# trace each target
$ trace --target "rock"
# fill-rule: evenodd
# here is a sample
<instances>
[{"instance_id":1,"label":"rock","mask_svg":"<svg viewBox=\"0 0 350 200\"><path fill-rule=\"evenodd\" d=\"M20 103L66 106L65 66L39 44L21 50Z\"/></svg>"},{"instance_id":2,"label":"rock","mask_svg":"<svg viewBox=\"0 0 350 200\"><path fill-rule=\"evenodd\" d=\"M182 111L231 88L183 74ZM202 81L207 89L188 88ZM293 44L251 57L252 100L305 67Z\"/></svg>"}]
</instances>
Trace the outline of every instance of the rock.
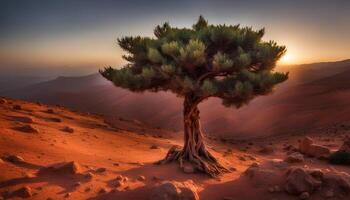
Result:
<instances>
[{"instance_id":1,"label":"rock","mask_svg":"<svg viewBox=\"0 0 350 200\"><path fill-rule=\"evenodd\" d=\"M339 151L343 151L349 153L350 153L350 137L346 137L344 140L343 144L342 145L339 149Z\"/></svg>"},{"instance_id":2,"label":"rock","mask_svg":"<svg viewBox=\"0 0 350 200\"><path fill-rule=\"evenodd\" d=\"M137 180L141 181L145 181L146 180L145 176L138 176Z\"/></svg>"},{"instance_id":3,"label":"rock","mask_svg":"<svg viewBox=\"0 0 350 200\"><path fill-rule=\"evenodd\" d=\"M58 118L52 117L54 118L49 118L50 121L55 122L61 122L63 121L59 118Z\"/></svg>"},{"instance_id":4,"label":"rock","mask_svg":"<svg viewBox=\"0 0 350 200\"><path fill-rule=\"evenodd\" d=\"M264 154L270 154L274 153L274 149L270 146L262 146L258 152Z\"/></svg>"},{"instance_id":5,"label":"rock","mask_svg":"<svg viewBox=\"0 0 350 200\"><path fill-rule=\"evenodd\" d=\"M297 163L304 162L304 156L301 154L297 152L293 152L295 153L292 153L285 158L285 162L290 163Z\"/></svg>"},{"instance_id":6,"label":"rock","mask_svg":"<svg viewBox=\"0 0 350 200\"><path fill-rule=\"evenodd\" d=\"M68 193L63 197L68 198L71 196L71 193Z\"/></svg>"},{"instance_id":7,"label":"rock","mask_svg":"<svg viewBox=\"0 0 350 200\"><path fill-rule=\"evenodd\" d=\"M29 186L25 186L13 192L11 196L15 196L24 198L28 198L33 196L32 191L32 190Z\"/></svg>"},{"instance_id":8,"label":"rock","mask_svg":"<svg viewBox=\"0 0 350 200\"><path fill-rule=\"evenodd\" d=\"M0 104L6 104L7 102L7 100L3 98L0 98Z\"/></svg>"},{"instance_id":9,"label":"rock","mask_svg":"<svg viewBox=\"0 0 350 200\"><path fill-rule=\"evenodd\" d=\"M303 168L299 167L292 167L287 171L287 175L284 187L287 193L295 195L300 195L304 192L308 192L310 194L322 185L322 180L318 179L318 178L311 175Z\"/></svg>"},{"instance_id":10,"label":"rock","mask_svg":"<svg viewBox=\"0 0 350 200\"><path fill-rule=\"evenodd\" d=\"M49 109L45 112L52 114L54 113L54 110L53 109Z\"/></svg>"},{"instance_id":11,"label":"rock","mask_svg":"<svg viewBox=\"0 0 350 200\"><path fill-rule=\"evenodd\" d=\"M80 187L82 185L81 182L76 182L74 185L74 187Z\"/></svg>"},{"instance_id":12,"label":"rock","mask_svg":"<svg viewBox=\"0 0 350 200\"><path fill-rule=\"evenodd\" d=\"M19 105L14 105L13 108L15 110L22 110L22 107Z\"/></svg>"},{"instance_id":13,"label":"rock","mask_svg":"<svg viewBox=\"0 0 350 200\"><path fill-rule=\"evenodd\" d=\"M33 123L33 119L29 117L23 116L15 116L14 118L17 122L28 123Z\"/></svg>"},{"instance_id":14,"label":"rock","mask_svg":"<svg viewBox=\"0 0 350 200\"><path fill-rule=\"evenodd\" d=\"M91 172L89 172L87 173L83 176L87 179L91 180L94 176Z\"/></svg>"},{"instance_id":15,"label":"rock","mask_svg":"<svg viewBox=\"0 0 350 200\"><path fill-rule=\"evenodd\" d=\"M323 187L328 189L334 191L334 194L341 194L350 195L350 175L346 173L345 173L332 172L324 174L323 180L324 179L323 183Z\"/></svg>"},{"instance_id":16,"label":"rock","mask_svg":"<svg viewBox=\"0 0 350 200\"><path fill-rule=\"evenodd\" d=\"M116 180L115 184L117 188L118 187L122 187L124 185L124 181L122 180Z\"/></svg>"},{"instance_id":17,"label":"rock","mask_svg":"<svg viewBox=\"0 0 350 200\"><path fill-rule=\"evenodd\" d=\"M107 189L105 188L100 188L99 192L97 193L102 194L107 193Z\"/></svg>"},{"instance_id":18,"label":"rock","mask_svg":"<svg viewBox=\"0 0 350 200\"><path fill-rule=\"evenodd\" d=\"M86 187L84 191L87 192L91 191L91 187Z\"/></svg>"},{"instance_id":19,"label":"rock","mask_svg":"<svg viewBox=\"0 0 350 200\"><path fill-rule=\"evenodd\" d=\"M308 137L305 137L299 144L299 151L304 154L310 156L318 158L327 158L330 154L330 149L324 146L320 145L314 144L312 139Z\"/></svg>"},{"instance_id":20,"label":"rock","mask_svg":"<svg viewBox=\"0 0 350 200\"><path fill-rule=\"evenodd\" d=\"M160 149L157 145L153 145L149 148L152 149Z\"/></svg>"},{"instance_id":21,"label":"rock","mask_svg":"<svg viewBox=\"0 0 350 200\"><path fill-rule=\"evenodd\" d=\"M74 129L68 126L67 126L63 128L62 131L70 133L73 133L74 131Z\"/></svg>"},{"instance_id":22,"label":"rock","mask_svg":"<svg viewBox=\"0 0 350 200\"><path fill-rule=\"evenodd\" d=\"M18 131L29 133L39 133L39 131L35 128L32 126L28 124L29 125L25 125L17 128Z\"/></svg>"},{"instance_id":23,"label":"rock","mask_svg":"<svg viewBox=\"0 0 350 200\"><path fill-rule=\"evenodd\" d=\"M3 158L9 162L14 163L24 163L25 161L21 156L15 155L8 155L10 156L5 156L7 157Z\"/></svg>"},{"instance_id":24,"label":"rock","mask_svg":"<svg viewBox=\"0 0 350 200\"><path fill-rule=\"evenodd\" d=\"M309 199L310 195L308 192L302 192L299 196L300 199L302 200Z\"/></svg>"},{"instance_id":25,"label":"rock","mask_svg":"<svg viewBox=\"0 0 350 200\"><path fill-rule=\"evenodd\" d=\"M94 171L97 173L101 173L106 172L107 169L105 168L99 168Z\"/></svg>"},{"instance_id":26,"label":"rock","mask_svg":"<svg viewBox=\"0 0 350 200\"><path fill-rule=\"evenodd\" d=\"M71 175L80 174L81 172L81 167L78 162L72 161L71 162L67 162L54 164L48 167L40 169L39 171L39 175L41 173L45 173L49 172L61 174L67 174Z\"/></svg>"},{"instance_id":27,"label":"rock","mask_svg":"<svg viewBox=\"0 0 350 200\"><path fill-rule=\"evenodd\" d=\"M122 175L118 175L116 178L116 180L124 180L124 177Z\"/></svg>"},{"instance_id":28,"label":"rock","mask_svg":"<svg viewBox=\"0 0 350 200\"><path fill-rule=\"evenodd\" d=\"M198 197L197 189L193 182L193 181L178 182L174 181L165 181L153 189L151 196L149 199L156 200L199 200L199 195Z\"/></svg>"},{"instance_id":29,"label":"rock","mask_svg":"<svg viewBox=\"0 0 350 200\"><path fill-rule=\"evenodd\" d=\"M274 167L280 169L284 169L288 167L288 163L280 159L271 159L273 160L269 160L269 163Z\"/></svg>"}]
</instances>

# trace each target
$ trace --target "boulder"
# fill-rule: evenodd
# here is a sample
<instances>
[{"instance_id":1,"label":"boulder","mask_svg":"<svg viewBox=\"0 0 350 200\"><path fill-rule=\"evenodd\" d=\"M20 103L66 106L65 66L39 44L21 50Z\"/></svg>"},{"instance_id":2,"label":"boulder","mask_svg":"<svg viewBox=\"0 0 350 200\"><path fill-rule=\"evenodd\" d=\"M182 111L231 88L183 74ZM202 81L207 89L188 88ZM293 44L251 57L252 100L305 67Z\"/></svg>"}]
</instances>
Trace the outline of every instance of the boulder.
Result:
<instances>
[{"instance_id":1,"label":"boulder","mask_svg":"<svg viewBox=\"0 0 350 200\"><path fill-rule=\"evenodd\" d=\"M342 172L343 173L337 173L334 172L330 173L326 173L324 176L323 187L329 189L329 191L334 191L334 195L342 194L343 195L350 195L350 175L346 173Z\"/></svg>"},{"instance_id":2,"label":"boulder","mask_svg":"<svg viewBox=\"0 0 350 200\"><path fill-rule=\"evenodd\" d=\"M163 182L159 185L154 188L151 195L149 199L154 200L199 200L199 197L197 192L197 188L194 184L193 181L189 180L184 182L168 181Z\"/></svg>"},{"instance_id":3,"label":"boulder","mask_svg":"<svg viewBox=\"0 0 350 200\"><path fill-rule=\"evenodd\" d=\"M304 156L301 154L297 152L293 152L295 153L292 153L286 157L284 161L288 163L299 163L304 162Z\"/></svg>"},{"instance_id":4,"label":"boulder","mask_svg":"<svg viewBox=\"0 0 350 200\"><path fill-rule=\"evenodd\" d=\"M291 167L287 172L286 180L284 186L285 191L290 194L296 195L300 195L305 192L309 193L310 194L313 192L322 185L322 180L318 178L320 177L318 176L313 176L307 171L303 168L299 167Z\"/></svg>"},{"instance_id":5,"label":"boulder","mask_svg":"<svg viewBox=\"0 0 350 200\"><path fill-rule=\"evenodd\" d=\"M57 174L67 174L71 175L80 174L81 172L81 167L78 162L72 161L71 162L67 162L54 164L45 168L43 168L39 170L39 173L45 173L49 172Z\"/></svg>"},{"instance_id":6,"label":"boulder","mask_svg":"<svg viewBox=\"0 0 350 200\"><path fill-rule=\"evenodd\" d=\"M304 154L310 156L318 158L325 158L329 157L330 153L330 149L324 146L315 144L314 143L312 139L308 137L305 137L299 144L299 151Z\"/></svg>"}]
</instances>

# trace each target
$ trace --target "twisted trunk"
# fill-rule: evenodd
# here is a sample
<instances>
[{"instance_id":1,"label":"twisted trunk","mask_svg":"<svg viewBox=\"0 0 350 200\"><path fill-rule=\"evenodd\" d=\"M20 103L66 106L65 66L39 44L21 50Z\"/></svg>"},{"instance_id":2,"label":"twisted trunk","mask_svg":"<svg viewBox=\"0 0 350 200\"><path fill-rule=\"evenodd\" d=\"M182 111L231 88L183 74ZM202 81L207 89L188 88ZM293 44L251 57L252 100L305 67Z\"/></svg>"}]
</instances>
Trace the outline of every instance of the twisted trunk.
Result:
<instances>
[{"instance_id":1,"label":"twisted trunk","mask_svg":"<svg viewBox=\"0 0 350 200\"><path fill-rule=\"evenodd\" d=\"M181 169L183 167L183 163L187 161L194 166L194 169L198 171L204 172L214 177L228 171L228 170L221 165L211 154L206 148L199 118L199 111L197 106L200 101L197 99L186 97L184 103L184 145L182 149L178 146L173 146L169 151L165 158L158 163L162 164L167 163L174 161L179 161Z\"/></svg>"}]
</instances>

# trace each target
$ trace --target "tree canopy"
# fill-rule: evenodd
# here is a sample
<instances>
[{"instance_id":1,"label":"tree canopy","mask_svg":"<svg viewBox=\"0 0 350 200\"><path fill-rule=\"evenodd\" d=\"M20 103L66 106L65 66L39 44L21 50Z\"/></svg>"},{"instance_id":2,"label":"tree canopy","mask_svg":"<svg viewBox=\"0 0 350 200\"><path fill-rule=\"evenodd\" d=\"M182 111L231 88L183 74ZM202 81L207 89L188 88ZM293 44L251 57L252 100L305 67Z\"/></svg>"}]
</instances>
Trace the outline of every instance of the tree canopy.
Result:
<instances>
[{"instance_id":1,"label":"tree canopy","mask_svg":"<svg viewBox=\"0 0 350 200\"><path fill-rule=\"evenodd\" d=\"M217 25L209 24L201 15L197 22L190 28L181 28L173 27L168 23L156 26L154 33L155 37L128 36L118 39L119 46L128 53L122 57L129 62L124 67L117 69L109 67L99 72L117 86L137 92L148 91L170 91L181 97L191 96L196 99L203 99L211 97L218 97L222 99L225 106L233 106L240 107L258 95L264 95L270 93L275 85L284 81L288 78L288 73L273 72L276 63L286 51L285 46L281 46L273 41L263 41L265 29L255 30L250 27L243 27L239 25Z\"/></svg>"}]
</instances>

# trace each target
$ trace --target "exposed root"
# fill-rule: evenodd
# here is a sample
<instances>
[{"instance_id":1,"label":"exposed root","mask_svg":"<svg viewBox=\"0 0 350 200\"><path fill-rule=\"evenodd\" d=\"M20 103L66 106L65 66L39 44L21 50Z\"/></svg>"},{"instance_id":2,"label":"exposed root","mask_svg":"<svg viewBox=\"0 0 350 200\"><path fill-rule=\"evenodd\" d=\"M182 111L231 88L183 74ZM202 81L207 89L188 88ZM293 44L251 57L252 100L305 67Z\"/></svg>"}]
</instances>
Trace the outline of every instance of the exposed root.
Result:
<instances>
[{"instance_id":1,"label":"exposed root","mask_svg":"<svg viewBox=\"0 0 350 200\"><path fill-rule=\"evenodd\" d=\"M176 161L178 161L180 165L180 168L183 168L183 165L184 161L188 161L193 166L195 170L205 173L211 176L212 177L217 177L225 173L229 172L230 171L223 166L207 151L206 151L199 156L198 153L191 153L188 151L184 150L179 146L173 146L168 152L166 156L163 160L158 161L156 164L164 164Z\"/></svg>"}]
</instances>

